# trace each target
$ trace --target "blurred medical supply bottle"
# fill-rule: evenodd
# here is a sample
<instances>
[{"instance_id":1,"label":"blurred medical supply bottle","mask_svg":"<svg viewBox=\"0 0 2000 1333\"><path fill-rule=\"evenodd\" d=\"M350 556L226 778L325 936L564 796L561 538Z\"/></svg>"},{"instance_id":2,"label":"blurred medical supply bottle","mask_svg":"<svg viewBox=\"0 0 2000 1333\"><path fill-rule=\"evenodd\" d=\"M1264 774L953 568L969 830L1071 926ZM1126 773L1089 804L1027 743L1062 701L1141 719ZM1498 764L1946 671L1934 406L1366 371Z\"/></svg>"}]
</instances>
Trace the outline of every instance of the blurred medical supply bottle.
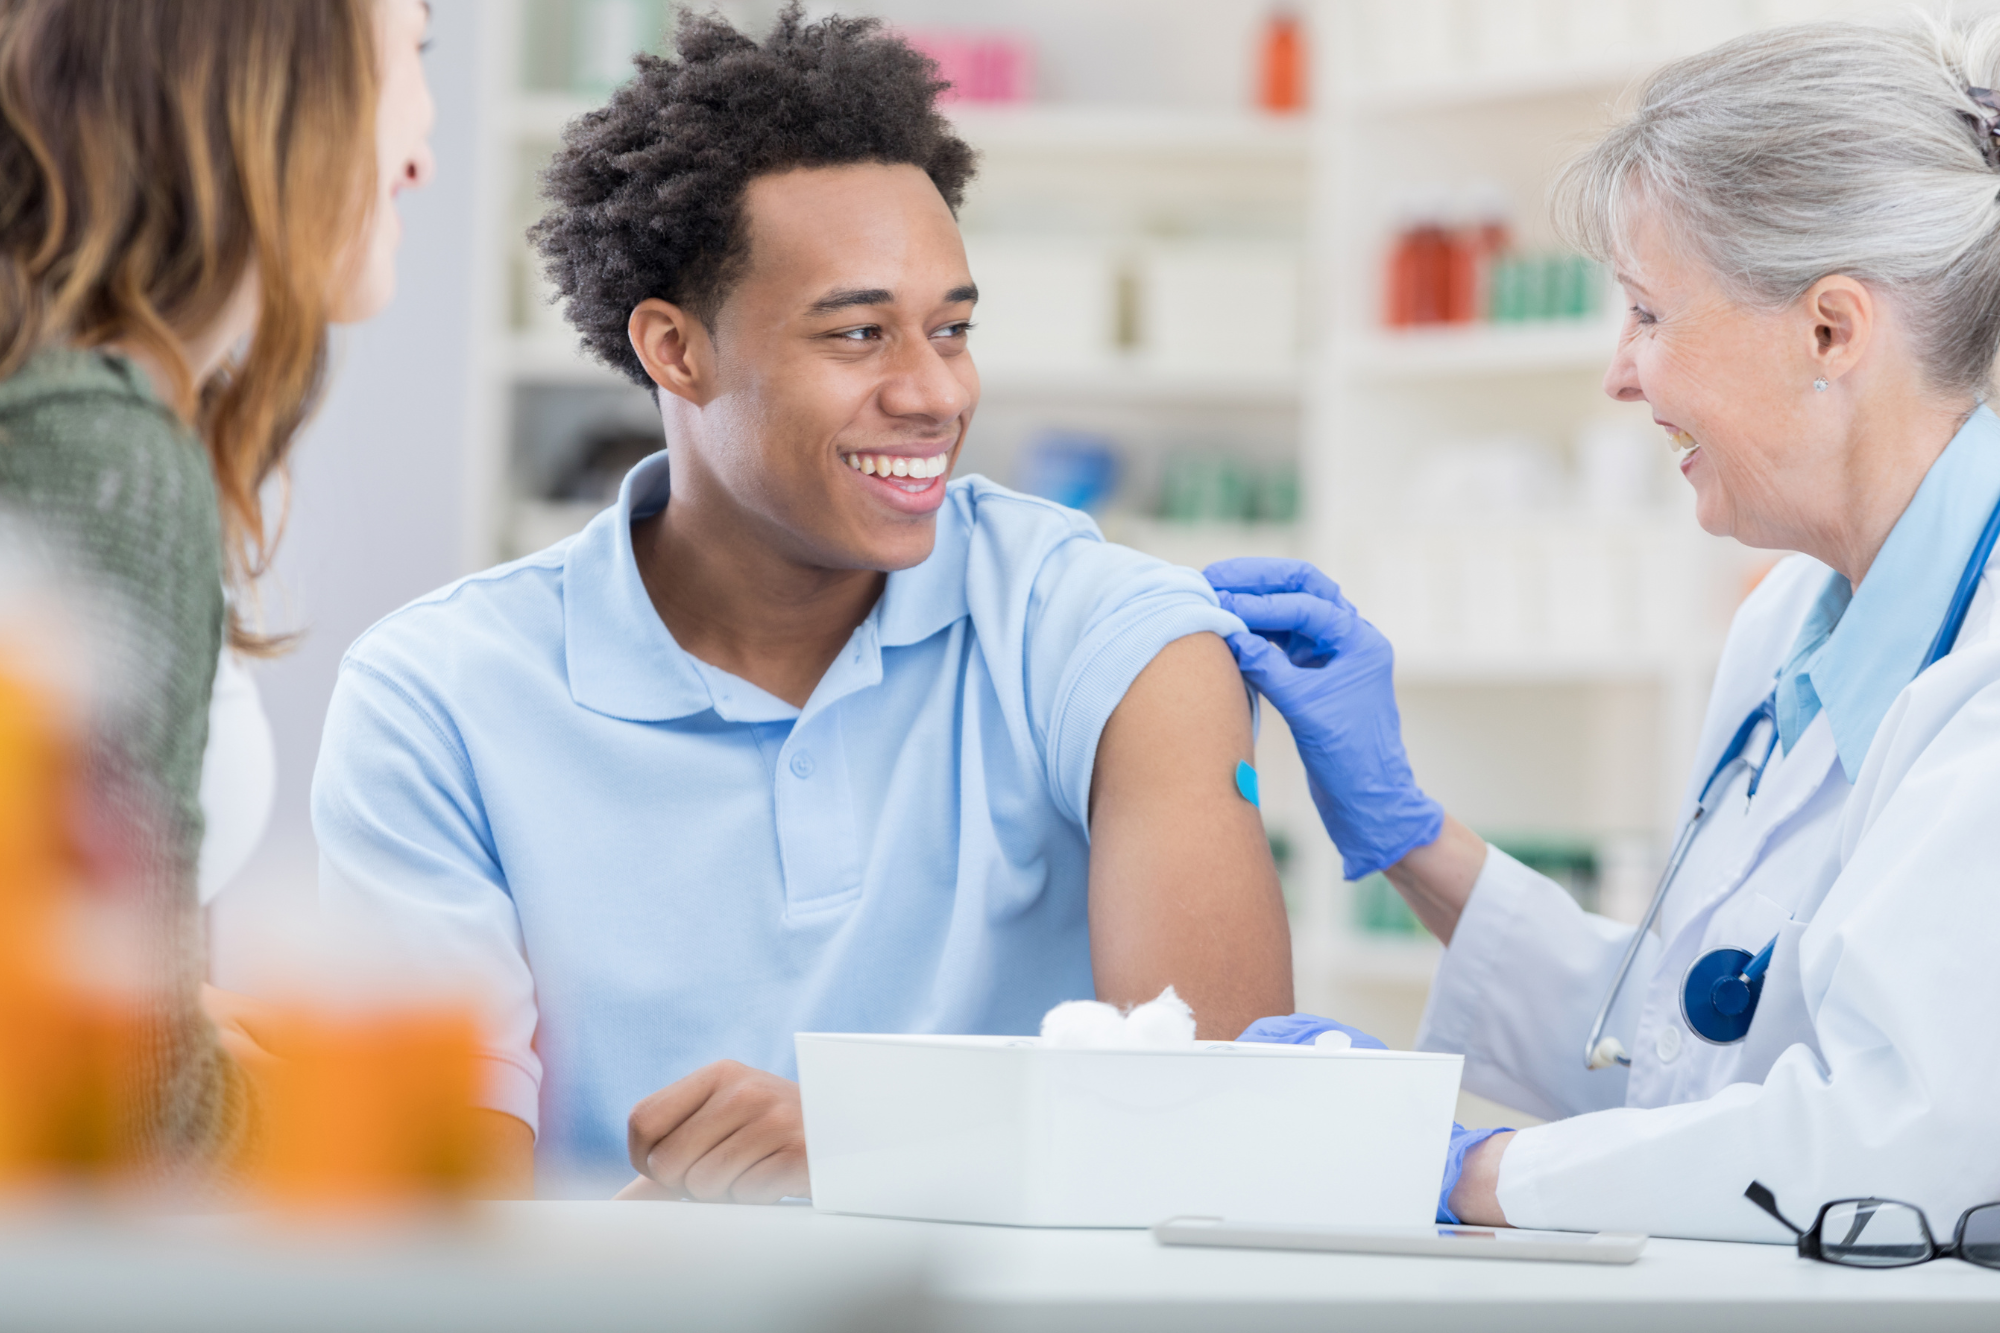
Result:
<instances>
[{"instance_id":1,"label":"blurred medical supply bottle","mask_svg":"<svg viewBox=\"0 0 2000 1333\"><path fill-rule=\"evenodd\" d=\"M1281 6L1272 11L1266 19L1258 51L1257 101L1260 108L1268 112L1286 114L1303 111L1307 105L1307 54L1304 27L1297 13L1289 7Z\"/></svg>"},{"instance_id":2,"label":"blurred medical supply bottle","mask_svg":"<svg viewBox=\"0 0 2000 1333\"><path fill-rule=\"evenodd\" d=\"M132 1082L143 1061L144 1004L149 997L120 987L87 985L75 951L89 935L84 919L91 867L81 839L86 820L83 751L75 711L34 673L24 670L8 644L0 639L0 1188L42 1187L65 1180L102 1175L118 1165L129 1142L125 1120L138 1098Z\"/></svg>"}]
</instances>

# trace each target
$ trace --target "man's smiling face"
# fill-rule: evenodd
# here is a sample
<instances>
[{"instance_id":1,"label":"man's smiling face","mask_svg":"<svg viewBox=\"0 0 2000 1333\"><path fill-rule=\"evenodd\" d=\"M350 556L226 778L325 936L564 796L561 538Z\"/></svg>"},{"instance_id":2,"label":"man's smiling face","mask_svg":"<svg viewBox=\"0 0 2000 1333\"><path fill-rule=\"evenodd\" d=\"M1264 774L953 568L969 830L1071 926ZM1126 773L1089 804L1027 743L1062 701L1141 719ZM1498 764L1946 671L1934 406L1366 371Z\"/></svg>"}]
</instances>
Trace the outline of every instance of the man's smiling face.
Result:
<instances>
[{"instance_id":1,"label":"man's smiling face","mask_svg":"<svg viewBox=\"0 0 2000 1333\"><path fill-rule=\"evenodd\" d=\"M713 389L701 410L700 442L673 440L678 471L685 443L694 445L693 463L790 558L818 568L896 570L919 564L930 552L947 479L978 401L980 385L966 341L975 294L954 216L924 171L911 165L864 164L794 170L757 178L746 190L744 208L750 245L743 274L730 287L715 320Z\"/></svg>"}]
</instances>

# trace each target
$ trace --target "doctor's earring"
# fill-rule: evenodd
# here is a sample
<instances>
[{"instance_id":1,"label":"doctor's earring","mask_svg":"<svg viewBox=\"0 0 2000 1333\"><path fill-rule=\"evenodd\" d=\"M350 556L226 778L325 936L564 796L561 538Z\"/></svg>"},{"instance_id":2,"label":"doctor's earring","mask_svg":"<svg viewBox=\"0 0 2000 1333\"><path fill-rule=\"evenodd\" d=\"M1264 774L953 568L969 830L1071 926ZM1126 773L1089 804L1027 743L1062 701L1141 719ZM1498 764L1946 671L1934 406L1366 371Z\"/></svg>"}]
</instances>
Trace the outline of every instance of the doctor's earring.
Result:
<instances>
[{"instance_id":1,"label":"doctor's earring","mask_svg":"<svg viewBox=\"0 0 2000 1333\"><path fill-rule=\"evenodd\" d=\"M1828 387L1828 382L1824 377L1814 378L1813 385L1814 391L1824 392Z\"/></svg>"}]
</instances>

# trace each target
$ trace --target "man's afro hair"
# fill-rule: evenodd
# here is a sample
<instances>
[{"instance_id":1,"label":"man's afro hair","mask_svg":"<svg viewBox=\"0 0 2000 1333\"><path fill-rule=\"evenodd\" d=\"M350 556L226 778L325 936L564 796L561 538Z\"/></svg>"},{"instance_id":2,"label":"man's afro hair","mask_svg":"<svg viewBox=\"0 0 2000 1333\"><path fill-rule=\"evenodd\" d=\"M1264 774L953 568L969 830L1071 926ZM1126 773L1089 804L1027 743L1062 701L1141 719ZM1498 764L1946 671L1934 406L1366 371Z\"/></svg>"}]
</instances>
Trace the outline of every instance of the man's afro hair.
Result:
<instances>
[{"instance_id":1,"label":"man's afro hair","mask_svg":"<svg viewBox=\"0 0 2000 1333\"><path fill-rule=\"evenodd\" d=\"M678 25L675 57L637 56L637 76L615 92L607 105L573 121L541 180L549 211L528 231L571 322L593 355L648 388L652 382L628 342L629 313L642 301L657 297L683 306L709 326L748 254L748 237L742 213L746 187L757 176L793 169L863 163L908 164L923 168L955 213L975 169L975 155L935 106L942 89L934 62L868 19L833 16L808 25L793 0L761 46L716 15L684 12Z\"/></svg>"}]
</instances>

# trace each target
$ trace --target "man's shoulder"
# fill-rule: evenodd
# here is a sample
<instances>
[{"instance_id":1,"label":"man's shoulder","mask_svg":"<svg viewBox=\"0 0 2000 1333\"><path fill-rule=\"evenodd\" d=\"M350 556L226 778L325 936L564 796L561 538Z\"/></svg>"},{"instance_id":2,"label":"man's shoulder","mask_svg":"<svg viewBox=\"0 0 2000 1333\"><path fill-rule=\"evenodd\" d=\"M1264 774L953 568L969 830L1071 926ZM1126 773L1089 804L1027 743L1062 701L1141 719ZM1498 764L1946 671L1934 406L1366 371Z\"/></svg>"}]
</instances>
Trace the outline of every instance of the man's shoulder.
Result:
<instances>
[{"instance_id":1,"label":"man's shoulder","mask_svg":"<svg viewBox=\"0 0 2000 1333\"><path fill-rule=\"evenodd\" d=\"M538 552L455 580L396 609L363 632L348 649L342 660L342 675L356 671L392 681L405 688L449 689L454 683L513 675L512 669L560 648L564 637L563 575L572 538Z\"/></svg>"},{"instance_id":2,"label":"man's shoulder","mask_svg":"<svg viewBox=\"0 0 2000 1333\"><path fill-rule=\"evenodd\" d=\"M1009 489L980 474L971 474L948 483L945 505L940 512L939 544L954 541L967 544L980 540L1025 549L1047 549L1073 539L1102 542L1102 534L1089 515L1042 498Z\"/></svg>"}]
</instances>

